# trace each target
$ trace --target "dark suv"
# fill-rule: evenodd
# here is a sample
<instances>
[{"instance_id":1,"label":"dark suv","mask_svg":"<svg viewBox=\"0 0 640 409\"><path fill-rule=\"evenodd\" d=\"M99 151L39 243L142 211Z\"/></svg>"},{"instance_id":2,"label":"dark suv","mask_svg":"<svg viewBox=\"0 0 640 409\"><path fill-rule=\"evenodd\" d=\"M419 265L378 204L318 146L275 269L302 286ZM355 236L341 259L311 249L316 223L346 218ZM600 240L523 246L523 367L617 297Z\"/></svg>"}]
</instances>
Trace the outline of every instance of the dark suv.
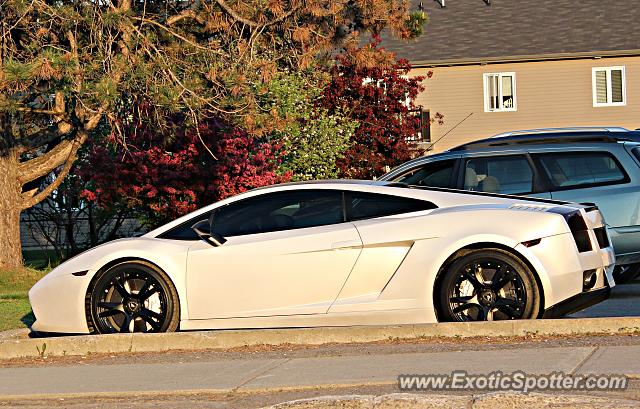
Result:
<instances>
[{"instance_id":1,"label":"dark suv","mask_svg":"<svg viewBox=\"0 0 640 409\"><path fill-rule=\"evenodd\" d=\"M617 258L616 276L620 282L627 281L640 274L640 131L630 131L620 128L558 128L550 129L512 132L462 145L445 152L418 158L402 164L380 178L415 185L460 189L505 194L521 195L583 203L595 203L604 214Z\"/></svg>"}]
</instances>

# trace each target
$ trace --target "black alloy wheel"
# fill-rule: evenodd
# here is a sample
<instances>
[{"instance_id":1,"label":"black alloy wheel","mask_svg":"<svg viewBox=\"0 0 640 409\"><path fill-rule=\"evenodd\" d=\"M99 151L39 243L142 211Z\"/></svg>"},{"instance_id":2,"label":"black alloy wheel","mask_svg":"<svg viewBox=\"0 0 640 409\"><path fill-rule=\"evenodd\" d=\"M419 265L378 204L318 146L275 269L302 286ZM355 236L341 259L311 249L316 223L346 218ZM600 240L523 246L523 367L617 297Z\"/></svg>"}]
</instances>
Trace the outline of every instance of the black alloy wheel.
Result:
<instances>
[{"instance_id":1,"label":"black alloy wheel","mask_svg":"<svg viewBox=\"0 0 640 409\"><path fill-rule=\"evenodd\" d=\"M89 298L90 314L90 329L99 333L161 332L171 332L177 329L179 321L179 308L177 292L164 273L151 264L140 262L126 262L112 267L99 276L94 284Z\"/></svg>"},{"instance_id":2,"label":"black alloy wheel","mask_svg":"<svg viewBox=\"0 0 640 409\"><path fill-rule=\"evenodd\" d=\"M453 262L443 273L439 296L439 311L444 321L485 321L523 319L536 318L540 310L540 298L539 291L531 270L520 260L509 253L498 249L474 250L467 253Z\"/></svg>"}]
</instances>

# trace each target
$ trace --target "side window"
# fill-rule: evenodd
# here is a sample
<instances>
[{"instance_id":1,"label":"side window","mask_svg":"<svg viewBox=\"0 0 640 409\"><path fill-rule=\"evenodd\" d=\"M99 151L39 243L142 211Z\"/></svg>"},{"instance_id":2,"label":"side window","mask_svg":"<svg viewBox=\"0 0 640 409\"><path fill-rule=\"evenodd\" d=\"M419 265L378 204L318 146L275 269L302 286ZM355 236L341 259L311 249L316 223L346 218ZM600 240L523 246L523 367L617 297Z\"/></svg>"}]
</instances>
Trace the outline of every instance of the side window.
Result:
<instances>
[{"instance_id":1,"label":"side window","mask_svg":"<svg viewBox=\"0 0 640 409\"><path fill-rule=\"evenodd\" d=\"M200 215L189 220L158 236L159 238L175 240L197 240L201 239L198 236L191 228L194 224L203 220L209 220L211 211L201 215Z\"/></svg>"},{"instance_id":2,"label":"side window","mask_svg":"<svg viewBox=\"0 0 640 409\"><path fill-rule=\"evenodd\" d=\"M610 154L606 152L577 152L573 153L563 153L541 154L535 156L541 167L546 174L554 189L563 189L581 187L586 187L590 185L609 184L621 183L626 182L628 178L615 158Z\"/></svg>"},{"instance_id":3,"label":"side window","mask_svg":"<svg viewBox=\"0 0 640 409\"><path fill-rule=\"evenodd\" d=\"M476 158L471 158L466 161L464 172L464 189L469 190L493 193L510 194L525 194L533 192L533 171L527 158L523 155L513 155L511 156L503 156Z\"/></svg>"},{"instance_id":4,"label":"side window","mask_svg":"<svg viewBox=\"0 0 640 409\"><path fill-rule=\"evenodd\" d=\"M350 207L350 220L359 220L413 212L438 208L433 203L426 201L415 199L399 197L381 194L377 194L361 192L350 192L347 197Z\"/></svg>"},{"instance_id":5,"label":"side window","mask_svg":"<svg viewBox=\"0 0 640 409\"><path fill-rule=\"evenodd\" d=\"M342 203L342 192L330 190L297 190L266 194L233 203L216 210L213 220L213 231L225 237L262 233L310 227L340 223L344 221L344 213Z\"/></svg>"},{"instance_id":6,"label":"side window","mask_svg":"<svg viewBox=\"0 0 640 409\"><path fill-rule=\"evenodd\" d=\"M449 188L453 186L453 181L455 165L456 160L442 160L425 164L422 166L411 170L394 179L394 181L406 183L410 185L414 185Z\"/></svg>"}]
</instances>

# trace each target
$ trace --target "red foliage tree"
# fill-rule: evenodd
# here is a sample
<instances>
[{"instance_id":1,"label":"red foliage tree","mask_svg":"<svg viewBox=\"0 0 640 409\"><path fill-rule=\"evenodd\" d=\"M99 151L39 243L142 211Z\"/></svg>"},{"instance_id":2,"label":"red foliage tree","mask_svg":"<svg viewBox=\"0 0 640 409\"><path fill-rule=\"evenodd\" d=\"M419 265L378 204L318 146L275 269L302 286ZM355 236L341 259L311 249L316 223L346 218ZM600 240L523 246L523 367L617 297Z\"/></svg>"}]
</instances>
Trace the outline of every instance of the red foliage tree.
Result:
<instances>
[{"instance_id":1,"label":"red foliage tree","mask_svg":"<svg viewBox=\"0 0 640 409\"><path fill-rule=\"evenodd\" d=\"M348 50L337 56L337 64L331 69L331 81L324 91L322 102L330 111L341 108L360 124L352 138L352 145L337 163L342 177L368 179L384 174L387 166L393 167L422 153L415 145L406 142L406 138L416 134L420 126L419 118L409 112L415 109L414 101L417 95L425 89L421 84L425 77L406 77L411 67L408 61L403 59L395 61L395 55L384 50L378 40L362 48Z\"/></svg>"},{"instance_id":2,"label":"red foliage tree","mask_svg":"<svg viewBox=\"0 0 640 409\"><path fill-rule=\"evenodd\" d=\"M167 142L167 132L158 132L149 124L136 128L135 132L128 132L126 146L116 140L114 135L110 135L106 144L98 142L90 144L78 167L77 173L88 182L83 194L85 198L107 208L115 203L123 203L139 212L145 222L151 226L171 220L212 202L253 188L288 181L289 175L277 175L276 170L280 146L259 139L238 128L231 127L217 120L199 124L199 134L193 129L184 129L180 124L171 129L172 138Z\"/></svg>"}]
</instances>

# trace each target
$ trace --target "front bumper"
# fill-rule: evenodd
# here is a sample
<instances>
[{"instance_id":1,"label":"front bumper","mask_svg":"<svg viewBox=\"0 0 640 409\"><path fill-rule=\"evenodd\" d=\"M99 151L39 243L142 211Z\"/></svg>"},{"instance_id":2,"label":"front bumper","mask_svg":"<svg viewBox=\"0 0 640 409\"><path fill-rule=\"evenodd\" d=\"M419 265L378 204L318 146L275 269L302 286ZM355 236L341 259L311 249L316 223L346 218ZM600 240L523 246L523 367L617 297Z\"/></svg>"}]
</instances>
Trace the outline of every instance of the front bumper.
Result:
<instances>
[{"instance_id":1,"label":"front bumper","mask_svg":"<svg viewBox=\"0 0 640 409\"><path fill-rule=\"evenodd\" d=\"M85 306L85 296L92 273L86 276L78 277L68 274L53 276L46 276L33 286L29 293L29 299L36 320L31 327L31 331L46 333L80 333L85 334L89 333L86 319Z\"/></svg>"}]
</instances>

